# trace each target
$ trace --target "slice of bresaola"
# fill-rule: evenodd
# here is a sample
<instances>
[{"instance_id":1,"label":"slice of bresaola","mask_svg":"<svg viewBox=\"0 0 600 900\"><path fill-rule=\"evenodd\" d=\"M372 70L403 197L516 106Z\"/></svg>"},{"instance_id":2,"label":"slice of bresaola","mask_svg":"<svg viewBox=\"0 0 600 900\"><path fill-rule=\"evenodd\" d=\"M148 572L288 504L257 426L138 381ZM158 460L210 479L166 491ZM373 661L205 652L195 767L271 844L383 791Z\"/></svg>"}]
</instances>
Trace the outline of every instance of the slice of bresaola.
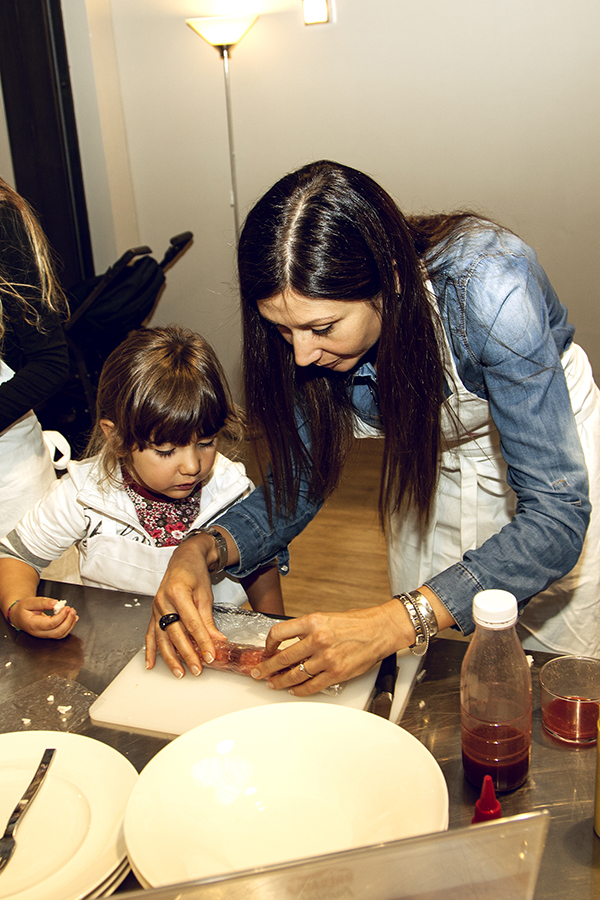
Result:
<instances>
[{"instance_id":1,"label":"slice of bresaola","mask_svg":"<svg viewBox=\"0 0 600 900\"><path fill-rule=\"evenodd\" d=\"M268 653L265 648L227 641L215 641L216 659L210 664L206 662L202 663L209 668L250 676L253 669L276 653ZM343 690L344 684L335 684L324 688L319 692L330 696L338 696ZM282 669L282 672L288 670Z\"/></svg>"},{"instance_id":2,"label":"slice of bresaola","mask_svg":"<svg viewBox=\"0 0 600 900\"><path fill-rule=\"evenodd\" d=\"M216 658L212 663L203 663L209 668L234 672L250 677L252 670L274 654L267 652L265 648L225 641L215 641Z\"/></svg>"}]
</instances>

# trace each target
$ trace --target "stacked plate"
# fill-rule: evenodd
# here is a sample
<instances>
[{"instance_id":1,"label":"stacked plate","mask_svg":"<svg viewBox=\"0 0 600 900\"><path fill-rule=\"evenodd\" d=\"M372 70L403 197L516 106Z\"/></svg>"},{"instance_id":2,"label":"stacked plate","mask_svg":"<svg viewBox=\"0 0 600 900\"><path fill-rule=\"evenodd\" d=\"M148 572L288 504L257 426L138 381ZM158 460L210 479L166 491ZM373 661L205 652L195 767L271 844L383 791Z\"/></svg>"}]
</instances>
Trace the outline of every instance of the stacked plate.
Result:
<instances>
[{"instance_id":1,"label":"stacked plate","mask_svg":"<svg viewBox=\"0 0 600 900\"><path fill-rule=\"evenodd\" d=\"M232 873L444 830L448 827L448 792L442 771L430 752L413 736L384 718L357 709L304 702L282 703L241 710L207 722L173 740L150 761L139 776L129 798L124 823L129 858L136 877L144 887L157 887L200 879L228 876Z\"/></svg>"},{"instance_id":2,"label":"stacked plate","mask_svg":"<svg viewBox=\"0 0 600 900\"><path fill-rule=\"evenodd\" d=\"M123 833L123 818L129 795L138 777L135 768L122 754L101 742L80 735L51 731L0 734L0 833L32 778L46 748L55 747L57 751L41 789L18 827L14 855L2 873L0 881L0 900L79 900L110 896L130 871Z\"/></svg>"}]
</instances>

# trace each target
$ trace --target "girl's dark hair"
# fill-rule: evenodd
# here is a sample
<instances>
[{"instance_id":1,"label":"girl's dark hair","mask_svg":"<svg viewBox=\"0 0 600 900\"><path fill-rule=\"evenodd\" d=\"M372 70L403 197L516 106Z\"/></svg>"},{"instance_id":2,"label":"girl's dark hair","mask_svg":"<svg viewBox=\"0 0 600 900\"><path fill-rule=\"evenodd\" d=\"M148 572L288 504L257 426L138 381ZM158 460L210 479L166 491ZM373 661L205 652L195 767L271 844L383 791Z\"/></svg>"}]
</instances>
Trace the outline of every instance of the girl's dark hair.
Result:
<instances>
[{"instance_id":1,"label":"girl's dark hair","mask_svg":"<svg viewBox=\"0 0 600 900\"><path fill-rule=\"evenodd\" d=\"M425 219L407 221L389 195L366 174L334 162L318 161L285 176L260 199L247 217L239 242L238 265L243 317L246 413L258 445L257 456L263 474L268 460L271 465L277 511L293 512L302 474L309 478L309 497L324 498L336 487L354 435L354 415L350 392L352 378L314 366L296 367L292 349L275 328L259 315L257 303L288 291L308 298L368 302L381 311L381 336L374 351L381 427L385 436L380 502L381 516L413 505L421 521L427 521L437 481L440 446L440 410L443 399L443 365L436 335L437 319L425 286L426 273L421 259L438 241L451 234L454 226ZM305 422L311 444L305 448L299 433L299 421Z\"/></svg>"},{"instance_id":2,"label":"girl's dark hair","mask_svg":"<svg viewBox=\"0 0 600 900\"><path fill-rule=\"evenodd\" d=\"M86 453L87 457L100 452L100 464L105 477L113 479L121 459L127 465L132 450L168 443L184 446L195 440L216 435L232 450L242 438L242 414L233 401L224 372L211 345L198 334L175 325L136 330L108 356L101 373L97 396L95 425ZM115 426L110 440L106 440L100 425L102 419L109 419Z\"/></svg>"}]
</instances>

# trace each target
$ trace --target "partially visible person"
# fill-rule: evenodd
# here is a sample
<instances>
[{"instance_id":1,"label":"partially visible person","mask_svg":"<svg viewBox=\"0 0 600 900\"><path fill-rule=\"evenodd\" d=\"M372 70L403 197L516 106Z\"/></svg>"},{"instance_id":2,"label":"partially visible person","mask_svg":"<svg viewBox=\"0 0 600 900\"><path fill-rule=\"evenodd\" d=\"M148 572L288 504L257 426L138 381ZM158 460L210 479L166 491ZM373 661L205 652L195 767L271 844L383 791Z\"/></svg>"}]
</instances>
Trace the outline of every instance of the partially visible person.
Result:
<instances>
[{"instance_id":1,"label":"partially visible person","mask_svg":"<svg viewBox=\"0 0 600 900\"><path fill-rule=\"evenodd\" d=\"M99 382L95 426L85 460L69 463L67 472L0 543L0 608L10 624L37 637L61 638L69 634L78 619L75 609L57 607L54 599L36 596L40 571L74 544L79 548L81 580L85 585L155 595L175 546L195 529L205 529L218 516L251 492L253 485L240 462L231 461L217 449L234 451L243 435L243 421L229 391L224 372L211 346L200 335L176 326L136 330L106 359ZM239 580L224 573L217 560L208 582L218 603L240 605L248 600L255 611L280 615L284 612L277 567L267 560L258 570ZM166 621L163 628L180 628L176 621ZM208 539L218 548L218 541L208 532Z\"/></svg>"},{"instance_id":2,"label":"partially visible person","mask_svg":"<svg viewBox=\"0 0 600 900\"><path fill-rule=\"evenodd\" d=\"M6 534L57 478L51 456L43 440L41 427L32 409L61 389L68 375L69 357L61 320L67 313L66 302L55 276L49 247L37 219L26 201L0 178L0 534Z\"/></svg>"},{"instance_id":3,"label":"partially visible person","mask_svg":"<svg viewBox=\"0 0 600 900\"><path fill-rule=\"evenodd\" d=\"M471 633L473 595L487 588L505 588L518 597L525 647L600 657L600 394L584 351L574 341L574 329L533 249L515 234L471 212L405 217L389 194L365 173L324 159L283 177L260 199L248 215L239 241L238 262L244 329L246 412L251 430L264 441L264 469L272 492L259 488L215 523L229 546L228 572L245 575L265 556L277 555L282 572L287 565L285 546L304 528L336 485L355 434L373 433L385 440L380 505L387 532L390 595L370 609L352 609L351 577L347 585L349 610L337 613L315 612L272 626L266 649L299 638L257 668L255 676L303 697L365 671L390 653L408 647L422 653L435 633L449 627ZM192 537L175 552L155 601L146 643L149 666L159 651L175 675L200 661L194 645L211 655L214 627L204 571L213 551L204 537ZM176 610L187 631L160 633L158 617ZM341 553L332 534L331 554Z\"/></svg>"}]
</instances>

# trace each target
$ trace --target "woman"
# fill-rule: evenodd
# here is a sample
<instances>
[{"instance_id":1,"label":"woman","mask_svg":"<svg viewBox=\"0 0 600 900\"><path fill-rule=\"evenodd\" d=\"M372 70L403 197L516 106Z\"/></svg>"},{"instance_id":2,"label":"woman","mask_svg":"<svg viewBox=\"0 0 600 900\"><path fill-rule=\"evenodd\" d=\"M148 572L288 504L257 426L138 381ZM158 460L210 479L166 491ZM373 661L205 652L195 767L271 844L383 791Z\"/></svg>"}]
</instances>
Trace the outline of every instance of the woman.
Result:
<instances>
[{"instance_id":1,"label":"woman","mask_svg":"<svg viewBox=\"0 0 600 900\"><path fill-rule=\"evenodd\" d=\"M39 499L56 477L51 457L43 441L41 427L32 409L59 389L67 378L69 367L68 351L61 325L61 314L66 311L66 303L56 280L46 239L28 204L5 181L0 180L0 537L10 531L21 515Z\"/></svg>"},{"instance_id":2,"label":"woman","mask_svg":"<svg viewBox=\"0 0 600 900\"><path fill-rule=\"evenodd\" d=\"M261 666L254 676L303 696L364 671L388 653L409 646L421 653L437 631L454 625L466 634L473 630L472 599L480 589L502 587L517 595L529 643L549 650L600 655L600 527L591 511L599 486L600 397L584 352L572 342L574 330L533 250L510 232L470 214L405 218L388 195L364 173L322 160L283 178L254 206L243 229L238 255L244 324L244 359L248 419L265 443L273 490L266 498L261 488L217 521L227 542L229 571L240 576L276 554L282 572L286 567L285 546L307 523L336 484L354 433L383 433L385 443L380 505L387 528L390 583L394 597L376 608L337 614L311 614L273 627L268 648L295 636L301 639ZM217 549L205 535L180 545L158 594L147 638L149 666L158 647L174 674L199 661L187 636L191 634L207 659L215 636L205 567L215 561ZM165 635L156 626L159 616L176 610L181 618Z\"/></svg>"}]
</instances>

